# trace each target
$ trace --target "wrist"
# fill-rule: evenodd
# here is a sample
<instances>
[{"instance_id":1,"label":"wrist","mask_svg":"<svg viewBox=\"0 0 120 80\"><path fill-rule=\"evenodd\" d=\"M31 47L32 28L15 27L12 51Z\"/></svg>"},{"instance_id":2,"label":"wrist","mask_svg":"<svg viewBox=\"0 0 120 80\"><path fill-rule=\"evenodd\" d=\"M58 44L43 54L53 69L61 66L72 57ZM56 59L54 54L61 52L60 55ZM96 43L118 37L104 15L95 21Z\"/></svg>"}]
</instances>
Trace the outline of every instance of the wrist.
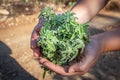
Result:
<instances>
[{"instance_id":1,"label":"wrist","mask_svg":"<svg viewBox=\"0 0 120 80\"><path fill-rule=\"evenodd\" d=\"M99 34L92 37L94 39L95 39L100 47L100 53L104 53L109 51L120 50L120 30L114 30L116 31L111 31Z\"/></svg>"},{"instance_id":2,"label":"wrist","mask_svg":"<svg viewBox=\"0 0 120 80\"><path fill-rule=\"evenodd\" d=\"M73 16L77 17L77 21L81 24L87 22L91 21L90 20L90 17L89 17L87 8L81 6L79 9L79 7L75 7L70 11L76 14Z\"/></svg>"},{"instance_id":3,"label":"wrist","mask_svg":"<svg viewBox=\"0 0 120 80\"><path fill-rule=\"evenodd\" d=\"M104 34L104 38L103 36L104 40L103 38L103 43L105 47L104 48L104 52L112 51L119 50L120 50L120 30L119 29L117 30L106 32Z\"/></svg>"}]
</instances>

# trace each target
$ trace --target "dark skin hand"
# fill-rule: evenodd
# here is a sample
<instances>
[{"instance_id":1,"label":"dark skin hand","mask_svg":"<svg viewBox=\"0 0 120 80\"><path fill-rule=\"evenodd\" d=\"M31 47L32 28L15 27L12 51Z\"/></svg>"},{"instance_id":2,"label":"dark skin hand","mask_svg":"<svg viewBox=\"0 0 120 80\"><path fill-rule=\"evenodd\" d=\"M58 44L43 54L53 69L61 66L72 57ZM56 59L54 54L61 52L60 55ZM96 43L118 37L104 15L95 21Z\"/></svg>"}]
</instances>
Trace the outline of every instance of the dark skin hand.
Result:
<instances>
[{"instance_id":1,"label":"dark skin hand","mask_svg":"<svg viewBox=\"0 0 120 80\"><path fill-rule=\"evenodd\" d=\"M39 32L42 26L43 20L40 20L36 27L34 28L31 38L31 47L34 53L35 57L39 60L40 64L41 64L45 66L51 70L59 74L68 76L73 75L82 74L80 75L84 74L92 68L98 60L101 54L104 52L116 50L120 50L120 28L119 30L107 32L100 34L92 36L91 36L89 44L87 45L86 46L83 55L84 53L83 59L78 62L74 61L72 65L71 63L70 66L62 66L56 65L49 61L41 57L41 54L39 49L37 45L37 40L39 36ZM78 22L81 23L88 22L103 8L108 0L90 0L92 1L87 0L83 0L83 1L81 4L79 1L77 5L76 3L76 7L74 7L71 11L76 13L76 17L79 17Z\"/></svg>"},{"instance_id":2,"label":"dark skin hand","mask_svg":"<svg viewBox=\"0 0 120 80\"><path fill-rule=\"evenodd\" d=\"M31 45L34 52L35 57L39 60L40 64L44 65L45 66L51 70L59 74L68 76L80 74L80 75L84 74L92 68L98 60L102 53L104 52L116 50L120 50L120 30L117 30L103 33L92 36L91 36L89 44L87 45L86 46L83 55L84 53L84 55L81 61L80 62L74 61L72 65L71 63L70 66L61 66L54 64L51 62L41 57L41 52L40 54L39 49L36 45L37 42L36 41L38 37L38 33L41 27L41 25L39 23L41 23L41 21L40 21L36 27L33 32L33 34L31 40L32 44L31 42L32 45Z\"/></svg>"}]
</instances>

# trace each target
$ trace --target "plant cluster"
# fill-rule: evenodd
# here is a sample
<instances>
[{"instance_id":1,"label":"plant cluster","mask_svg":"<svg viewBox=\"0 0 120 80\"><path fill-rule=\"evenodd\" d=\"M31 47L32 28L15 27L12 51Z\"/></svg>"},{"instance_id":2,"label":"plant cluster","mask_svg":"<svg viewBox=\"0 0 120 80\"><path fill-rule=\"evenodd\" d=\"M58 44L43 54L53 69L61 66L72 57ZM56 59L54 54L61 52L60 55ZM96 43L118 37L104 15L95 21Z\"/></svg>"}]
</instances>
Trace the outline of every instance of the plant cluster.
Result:
<instances>
[{"instance_id":1,"label":"plant cluster","mask_svg":"<svg viewBox=\"0 0 120 80\"><path fill-rule=\"evenodd\" d=\"M69 11L66 12L62 14L58 15L57 15L53 9L49 8L46 8L42 10L39 17L44 19L44 22L41 29L40 33L40 37L38 39L38 47L39 45L42 51L42 57L46 58L47 59L55 64L62 65L66 65L71 61L77 57L78 53L82 54L83 51L85 47L85 44L89 42L89 34L88 27L87 23L81 24L78 23L76 17L74 17L74 13L72 13ZM81 50L79 53L79 49Z\"/></svg>"}]
</instances>

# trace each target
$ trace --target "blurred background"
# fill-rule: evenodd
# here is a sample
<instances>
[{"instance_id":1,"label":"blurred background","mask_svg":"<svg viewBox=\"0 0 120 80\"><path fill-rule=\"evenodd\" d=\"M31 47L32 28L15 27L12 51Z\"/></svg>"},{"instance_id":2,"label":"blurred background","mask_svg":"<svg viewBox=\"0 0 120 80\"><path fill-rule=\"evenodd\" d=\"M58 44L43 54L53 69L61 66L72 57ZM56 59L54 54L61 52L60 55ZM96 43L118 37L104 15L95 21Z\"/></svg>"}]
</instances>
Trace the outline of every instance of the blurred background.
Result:
<instances>
[{"instance_id":1,"label":"blurred background","mask_svg":"<svg viewBox=\"0 0 120 80\"><path fill-rule=\"evenodd\" d=\"M37 24L38 20L38 16L41 10L45 7L52 7L57 11L64 11L68 10L75 4L77 0L0 0L0 80L42 80L42 75L43 71L40 67L40 64L34 59L32 50L30 48L30 37L33 29L36 24ZM117 51L113 52L109 52L106 54L101 56L100 60L97 63L92 69L92 70L82 76L79 75L75 76L67 77L56 74L51 74L53 75L48 74L44 80L120 80L120 67L119 69L120 63L120 51ZM89 29L92 35L112 30L117 29L120 27L120 0L109 0L108 4L105 7L105 8L100 11L89 24L91 26Z\"/></svg>"}]
</instances>

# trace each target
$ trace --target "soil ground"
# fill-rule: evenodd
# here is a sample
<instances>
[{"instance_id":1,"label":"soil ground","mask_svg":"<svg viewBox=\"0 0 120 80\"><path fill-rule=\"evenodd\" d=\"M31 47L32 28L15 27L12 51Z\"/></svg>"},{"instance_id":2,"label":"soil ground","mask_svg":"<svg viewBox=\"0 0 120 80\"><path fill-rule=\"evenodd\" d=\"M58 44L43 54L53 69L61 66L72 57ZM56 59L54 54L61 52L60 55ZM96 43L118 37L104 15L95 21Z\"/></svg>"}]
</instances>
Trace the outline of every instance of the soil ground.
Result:
<instances>
[{"instance_id":1,"label":"soil ground","mask_svg":"<svg viewBox=\"0 0 120 80\"><path fill-rule=\"evenodd\" d=\"M37 23L38 19L37 18L39 13L35 13L37 14L29 15L30 16L21 15L17 17L13 18L12 17L10 18L4 22L0 23L0 80L42 80L42 75L43 71L40 67L40 64L34 59L32 50L30 48L30 38L32 31L34 27ZM92 70L85 74L86 75L80 76L80 75L68 77L63 76L56 74L52 74L54 75L47 74L46 78L43 80L120 80L120 51L115 51L117 52L109 52L106 54L101 56L101 57L97 63L92 69ZM120 13L116 12L112 12L102 11L90 22L91 29L90 27L90 31L92 35L115 29L118 29L120 26Z\"/></svg>"}]
</instances>

